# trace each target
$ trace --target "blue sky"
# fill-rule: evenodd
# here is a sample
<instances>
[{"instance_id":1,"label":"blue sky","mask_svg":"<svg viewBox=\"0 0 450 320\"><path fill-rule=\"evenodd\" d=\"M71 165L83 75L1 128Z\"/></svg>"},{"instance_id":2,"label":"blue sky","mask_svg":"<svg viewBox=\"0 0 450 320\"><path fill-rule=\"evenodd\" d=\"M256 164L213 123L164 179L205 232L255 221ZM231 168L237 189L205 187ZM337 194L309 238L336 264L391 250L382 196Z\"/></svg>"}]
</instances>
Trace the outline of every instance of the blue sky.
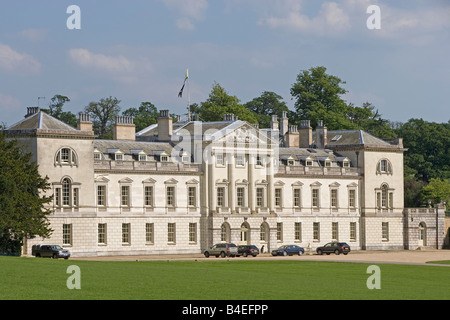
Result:
<instances>
[{"instance_id":1,"label":"blue sky","mask_svg":"<svg viewBox=\"0 0 450 320\"><path fill-rule=\"evenodd\" d=\"M0 121L10 125L22 119L28 105L46 107L55 94L63 94L71 99L64 109L77 113L92 101L111 96L119 98L122 111L148 100L161 109L170 109L172 113L182 114L186 112L186 95L181 99L176 96L184 80L185 70L189 68L190 103L205 101L215 81L244 103L258 96L264 91L273 91L282 96L292 110L293 104L289 90L300 72L316 66L325 66L328 73L339 77L347 83L343 86L349 91L344 98L357 106L367 101L376 106L384 119L404 122L411 118L422 118L427 121L446 122L450 119L450 103L448 97L450 86L450 1L417 1L338 0L332 1L298 0L90 0L42 0L38 1L23 0L19 1L1 1L0 12ZM71 14L66 13L68 5L79 5L81 30L69 30L65 24ZM370 30L365 23L372 14L365 12L371 4L380 7L381 29Z\"/></svg>"}]
</instances>

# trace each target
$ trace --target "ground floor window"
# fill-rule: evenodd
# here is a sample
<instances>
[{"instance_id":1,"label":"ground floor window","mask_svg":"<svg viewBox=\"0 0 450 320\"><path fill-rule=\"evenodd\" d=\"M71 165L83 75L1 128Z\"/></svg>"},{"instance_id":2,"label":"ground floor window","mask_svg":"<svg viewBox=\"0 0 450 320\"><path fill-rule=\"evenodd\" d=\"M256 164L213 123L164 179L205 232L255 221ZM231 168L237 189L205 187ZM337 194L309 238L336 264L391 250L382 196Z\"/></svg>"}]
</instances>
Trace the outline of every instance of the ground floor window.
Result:
<instances>
[{"instance_id":1,"label":"ground floor window","mask_svg":"<svg viewBox=\"0 0 450 320\"><path fill-rule=\"evenodd\" d=\"M300 222L295 222L294 229L296 230L294 231L295 237L294 241L302 241L302 223Z\"/></svg>"},{"instance_id":2,"label":"ground floor window","mask_svg":"<svg viewBox=\"0 0 450 320\"><path fill-rule=\"evenodd\" d=\"M389 241L389 223L387 222L382 222L382 240L385 241Z\"/></svg>"},{"instance_id":3,"label":"ground floor window","mask_svg":"<svg viewBox=\"0 0 450 320\"><path fill-rule=\"evenodd\" d=\"M197 223L189 223L189 242L192 243L196 243L197 241Z\"/></svg>"},{"instance_id":4,"label":"ground floor window","mask_svg":"<svg viewBox=\"0 0 450 320\"><path fill-rule=\"evenodd\" d=\"M356 241L356 222L350 222L350 240L352 241Z\"/></svg>"},{"instance_id":5,"label":"ground floor window","mask_svg":"<svg viewBox=\"0 0 450 320\"><path fill-rule=\"evenodd\" d=\"M131 237L130 233L131 231L131 227L129 223L122 223L122 244L130 244Z\"/></svg>"},{"instance_id":6,"label":"ground floor window","mask_svg":"<svg viewBox=\"0 0 450 320\"><path fill-rule=\"evenodd\" d=\"M151 244L155 243L154 242L154 224L152 223L146 223L146 243Z\"/></svg>"},{"instance_id":7,"label":"ground floor window","mask_svg":"<svg viewBox=\"0 0 450 320\"><path fill-rule=\"evenodd\" d=\"M107 224L105 223L99 223L98 226L98 244L106 244L107 242L106 238L107 234Z\"/></svg>"},{"instance_id":8,"label":"ground floor window","mask_svg":"<svg viewBox=\"0 0 450 320\"><path fill-rule=\"evenodd\" d=\"M313 240L316 241L320 241L320 223L318 222L314 222L313 225Z\"/></svg>"},{"instance_id":9,"label":"ground floor window","mask_svg":"<svg viewBox=\"0 0 450 320\"><path fill-rule=\"evenodd\" d=\"M174 223L168 223L168 242L171 243L176 243L176 224Z\"/></svg>"},{"instance_id":10,"label":"ground floor window","mask_svg":"<svg viewBox=\"0 0 450 320\"><path fill-rule=\"evenodd\" d=\"M72 245L72 224L63 224L63 245Z\"/></svg>"}]
</instances>

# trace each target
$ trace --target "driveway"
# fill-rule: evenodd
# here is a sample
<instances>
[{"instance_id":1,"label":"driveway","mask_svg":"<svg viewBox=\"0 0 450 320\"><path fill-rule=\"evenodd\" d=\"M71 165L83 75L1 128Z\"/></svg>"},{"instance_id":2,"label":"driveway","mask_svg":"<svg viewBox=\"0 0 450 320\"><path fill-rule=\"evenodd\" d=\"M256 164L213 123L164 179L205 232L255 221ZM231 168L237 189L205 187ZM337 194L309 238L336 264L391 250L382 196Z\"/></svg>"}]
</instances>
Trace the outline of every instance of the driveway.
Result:
<instances>
[{"instance_id":1,"label":"driveway","mask_svg":"<svg viewBox=\"0 0 450 320\"><path fill-rule=\"evenodd\" d=\"M424 264L429 261L450 260L450 250L414 250L410 251L406 250L396 251L366 251L360 250L358 251L353 251L347 255L342 254L338 255L333 254L325 255L310 254L306 253L302 256L282 257L274 257L267 253L255 257L219 258L212 257L206 258L201 254L185 254L177 255L173 254L157 255L121 256L106 256L84 257L71 257L72 260L115 261L135 261L178 260L202 260L221 261L226 259L247 260L296 260L329 261L355 262L374 263L389 263L412 264ZM449 264L440 266L450 266Z\"/></svg>"}]
</instances>

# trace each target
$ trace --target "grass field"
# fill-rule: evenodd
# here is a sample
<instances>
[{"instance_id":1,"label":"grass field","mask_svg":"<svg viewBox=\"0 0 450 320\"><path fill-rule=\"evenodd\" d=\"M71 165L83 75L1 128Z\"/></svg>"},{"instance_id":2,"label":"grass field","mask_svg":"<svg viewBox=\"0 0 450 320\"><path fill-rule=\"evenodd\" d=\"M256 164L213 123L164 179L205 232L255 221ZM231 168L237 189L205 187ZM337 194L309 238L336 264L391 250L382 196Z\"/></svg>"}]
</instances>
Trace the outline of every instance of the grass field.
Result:
<instances>
[{"instance_id":1,"label":"grass field","mask_svg":"<svg viewBox=\"0 0 450 320\"><path fill-rule=\"evenodd\" d=\"M286 260L269 261L253 260L177 261L150 261L146 262L128 261L117 262L62 260L37 258L0 257L0 299L6 300L63 299L90 299L151 300L258 300L323 299L450 299L450 271L449 267L388 264L377 264L380 268L381 289L369 290L365 284L371 274L366 273L369 264L359 263L298 261ZM80 280L81 289L67 289L66 282L69 276L66 269L71 265L77 265L81 272Z\"/></svg>"}]
</instances>

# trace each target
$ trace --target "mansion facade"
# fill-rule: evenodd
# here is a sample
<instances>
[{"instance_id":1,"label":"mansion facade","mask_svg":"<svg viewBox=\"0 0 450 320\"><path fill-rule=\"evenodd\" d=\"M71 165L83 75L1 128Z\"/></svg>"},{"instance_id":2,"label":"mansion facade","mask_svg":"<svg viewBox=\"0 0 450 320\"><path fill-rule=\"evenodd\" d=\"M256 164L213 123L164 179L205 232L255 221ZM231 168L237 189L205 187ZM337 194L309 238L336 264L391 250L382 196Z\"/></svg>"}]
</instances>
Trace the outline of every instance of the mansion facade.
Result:
<instances>
[{"instance_id":1,"label":"mansion facade","mask_svg":"<svg viewBox=\"0 0 450 320\"><path fill-rule=\"evenodd\" d=\"M53 233L49 239L36 238L24 240L23 255L31 255L31 245L39 243L58 244L70 250L73 256L132 255L202 253L207 247L220 242L255 245L267 252L285 244L295 244L312 249L334 240L346 242L355 250L415 249L422 246L441 248L444 236L444 207L433 208L405 209L403 203L403 154L405 150L401 138L389 143L361 130L328 130L321 120L314 132L309 121L301 120L300 126L290 125L285 113L280 120L272 116L271 128L259 128L230 114L224 115L222 122L174 121L167 110L161 110L158 122L137 133L131 117L116 117L113 140L100 140L95 137L89 115L80 113L77 129L70 127L35 107L30 107L25 118L5 130L9 138L16 139L26 152L31 152L42 176L48 176L51 189L46 192L53 197L49 219Z\"/></svg>"}]
</instances>

